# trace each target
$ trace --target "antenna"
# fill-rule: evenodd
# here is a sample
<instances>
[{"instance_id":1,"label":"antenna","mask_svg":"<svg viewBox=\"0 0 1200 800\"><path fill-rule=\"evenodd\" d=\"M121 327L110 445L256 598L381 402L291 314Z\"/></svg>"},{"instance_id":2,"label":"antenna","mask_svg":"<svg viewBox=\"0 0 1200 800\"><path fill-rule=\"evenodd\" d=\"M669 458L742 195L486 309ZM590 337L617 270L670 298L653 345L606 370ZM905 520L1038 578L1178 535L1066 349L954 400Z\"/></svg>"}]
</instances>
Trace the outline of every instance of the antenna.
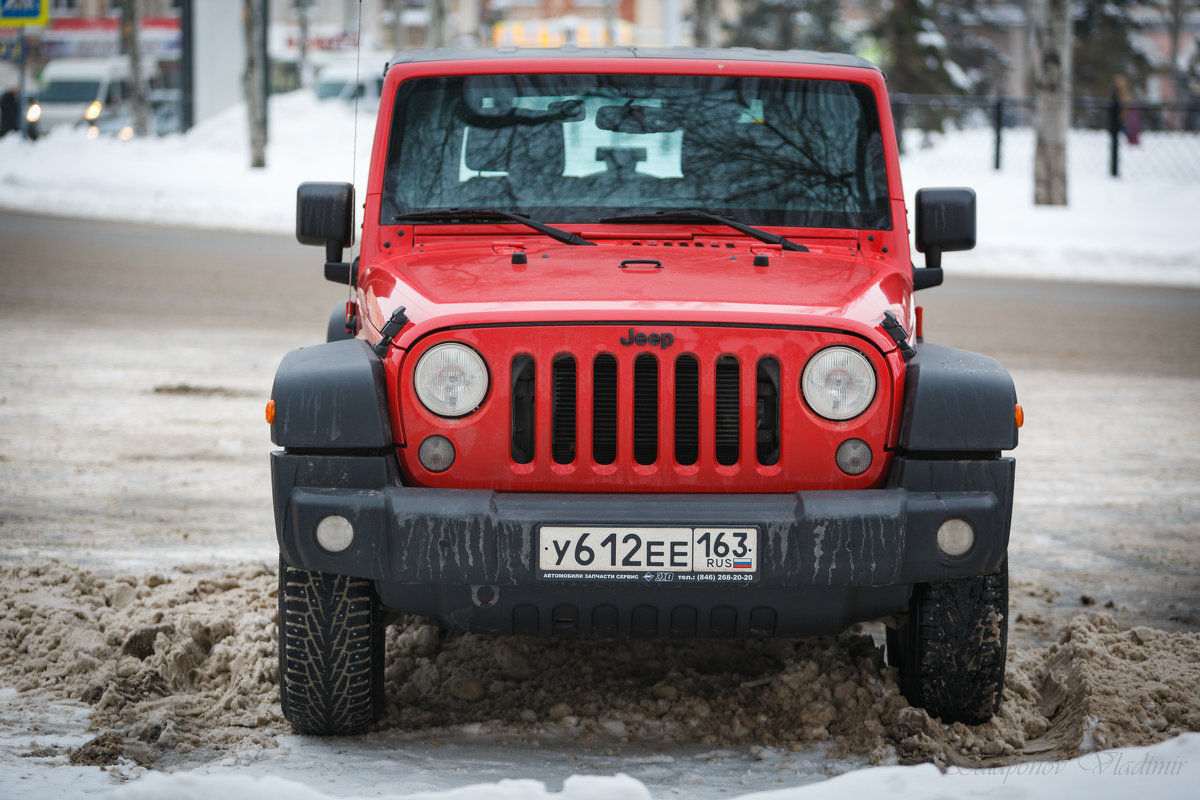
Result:
<instances>
[{"instance_id":1,"label":"antenna","mask_svg":"<svg viewBox=\"0 0 1200 800\"><path fill-rule=\"evenodd\" d=\"M363 1L359 0L357 11L356 36L356 62L355 67L353 120L351 185L356 185L357 167L357 136L359 109L359 102L361 97L360 82L362 31L362 13ZM348 303L354 301L355 288L353 277L355 271L352 266L351 279L348 283ZM354 237L358 249L361 254L361 236ZM352 249L349 261L352 265L357 257ZM357 209L352 209L352 225L357 213Z\"/></svg>"}]
</instances>

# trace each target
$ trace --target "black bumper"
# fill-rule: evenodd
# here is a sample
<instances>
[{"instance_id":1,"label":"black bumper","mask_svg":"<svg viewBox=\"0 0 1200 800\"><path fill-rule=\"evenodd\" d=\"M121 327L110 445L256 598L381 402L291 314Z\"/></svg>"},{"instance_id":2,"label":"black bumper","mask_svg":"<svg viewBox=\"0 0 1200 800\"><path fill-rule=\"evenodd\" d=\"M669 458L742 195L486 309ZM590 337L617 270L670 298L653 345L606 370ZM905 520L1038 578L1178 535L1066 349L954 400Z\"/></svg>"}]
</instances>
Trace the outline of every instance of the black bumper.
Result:
<instances>
[{"instance_id":1,"label":"black bumper","mask_svg":"<svg viewBox=\"0 0 1200 800\"><path fill-rule=\"evenodd\" d=\"M308 456L276 452L272 457L277 532L283 560L294 566L374 580L385 607L430 616L459 629L536 634L641 636L804 635L835 632L854 622L905 612L912 584L994 572L1006 556L1015 462L1008 458L956 461L896 460L888 488L869 491L821 491L757 495L529 494L402 487L392 456ZM634 526L753 526L759 529L759 570L754 583L687 585L668 582L556 582L538 578L535 555L536 532L542 524ZM952 517L969 521L977 535L974 547L965 556L949 558L935 545L938 527ZM351 521L356 536L349 549L333 555L316 544L316 523L334 513Z\"/></svg>"}]
</instances>

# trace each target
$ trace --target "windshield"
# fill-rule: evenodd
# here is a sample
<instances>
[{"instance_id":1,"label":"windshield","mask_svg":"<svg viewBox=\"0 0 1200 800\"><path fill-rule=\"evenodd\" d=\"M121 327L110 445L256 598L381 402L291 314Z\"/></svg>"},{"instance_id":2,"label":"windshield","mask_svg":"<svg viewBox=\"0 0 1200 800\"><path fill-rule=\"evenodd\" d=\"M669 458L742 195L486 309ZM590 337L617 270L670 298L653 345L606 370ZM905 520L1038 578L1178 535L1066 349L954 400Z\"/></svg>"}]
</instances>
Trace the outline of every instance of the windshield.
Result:
<instances>
[{"instance_id":1,"label":"windshield","mask_svg":"<svg viewBox=\"0 0 1200 800\"><path fill-rule=\"evenodd\" d=\"M318 81L315 87L315 93L317 98L323 100L338 97L344 92L349 81L345 79L329 79Z\"/></svg>"},{"instance_id":2,"label":"windshield","mask_svg":"<svg viewBox=\"0 0 1200 800\"><path fill-rule=\"evenodd\" d=\"M700 208L755 225L890 229L887 180L878 116L870 88L849 82L743 77L612 75L503 75L413 79L399 86L391 131L381 219L388 223L404 213L450 207L487 207L518 211L548 222L589 222L617 214Z\"/></svg>"},{"instance_id":3,"label":"windshield","mask_svg":"<svg viewBox=\"0 0 1200 800\"><path fill-rule=\"evenodd\" d=\"M98 99L100 81L75 81L53 80L43 84L39 91L39 101L53 103L86 103Z\"/></svg>"}]
</instances>

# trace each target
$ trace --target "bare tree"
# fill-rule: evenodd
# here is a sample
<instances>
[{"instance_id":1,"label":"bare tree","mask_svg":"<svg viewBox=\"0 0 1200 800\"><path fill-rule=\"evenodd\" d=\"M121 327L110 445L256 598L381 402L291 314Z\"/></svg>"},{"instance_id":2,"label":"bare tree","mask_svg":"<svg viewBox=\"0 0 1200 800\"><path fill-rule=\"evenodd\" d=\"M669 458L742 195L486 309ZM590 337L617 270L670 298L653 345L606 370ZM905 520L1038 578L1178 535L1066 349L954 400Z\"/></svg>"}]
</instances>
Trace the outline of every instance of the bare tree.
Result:
<instances>
[{"instance_id":1,"label":"bare tree","mask_svg":"<svg viewBox=\"0 0 1200 800\"><path fill-rule=\"evenodd\" d=\"M143 76L139 42L139 15L136 0L121 0L120 8L121 14L120 24L121 50L129 59L131 67L131 98L134 115L134 132L136 136L145 136L149 128L149 111Z\"/></svg>"},{"instance_id":2,"label":"bare tree","mask_svg":"<svg viewBox=\"0 0 1200 800\"><path fill-rule=\"evenodd\" d=\"M1030 7L1032 74L1034 97L1034 123L1036 134L1034 177L1034 204L1064 206L1068 204L1067 189L1067 132L1069 124L1072 77L1072 53L1071 0L1032 0Z\"/></svg>"},{"instance_id":3,"label":"bare tree","mask_svg":"<svg viewBox=\"0 0 1200 800\"><path fill-rule=\"evenodd\" d=\"M265 167L267 138L267 124L265 86L264 76L266 67L261 46L264 17L264 0L243 0L246 62L246 67L243 77L243 87L248 113L250 145L250 167L255 168Z\"/></svg>"},{"instance_id":4,"label":"bare tree","mask_svg":"<svg viewBox=\"0 0 1200 800\"><path fill-rule=\"evenodd\" d=\"M299 69L303 81L307 82L309 61L308 47L309 33L309 13L311 0L301 0L296 5L296 12L298 16L299 36Z\"/></svg>"},{"instance_id":5,"label":"bare tree","mask_svg":"<svg viewBox=\"0 0 1200 800\"><path fill-rule=\"evenodd\" d=\"M1169 69L1173 94L1172 99L1176 102L1182 102L1187 97L1185 72L1179 62L1181 42L1184 32L1184 0L1169 0L1168 27L1170 37L1169 54Z\"/></svg>"},{"instance_id":6,"label":"bare tree","mask_svg":"<svg viewBox=\"0 0 1200 800\"><path fill-rule=\"evenodd\" d=\"M447 15L446 0L429 0L428 4L429 14L429 32L427 46L431 48L438 48L446 46L446 21Z\"/></svg>"},{"instance_id":7,"label":"bare tree","mask_svg":"<svg viewBox=\"0 0 1200 800\"><path fill-rule=\"evenodd\" d=\"M719 47L719 14L716 0L695 0L695 44L699 47Z\"/></svg>"}]
</instances>

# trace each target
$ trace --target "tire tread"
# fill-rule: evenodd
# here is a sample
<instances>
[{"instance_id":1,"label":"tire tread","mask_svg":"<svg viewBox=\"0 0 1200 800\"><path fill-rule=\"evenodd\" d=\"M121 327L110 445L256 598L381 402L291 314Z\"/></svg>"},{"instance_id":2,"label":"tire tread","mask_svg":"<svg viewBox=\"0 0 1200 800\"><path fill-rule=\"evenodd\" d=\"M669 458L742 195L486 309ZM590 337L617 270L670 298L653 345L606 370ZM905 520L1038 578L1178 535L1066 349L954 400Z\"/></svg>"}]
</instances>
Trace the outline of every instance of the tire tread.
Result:
<instances>
[{"instance_id":1,"label":"tire tread","mask_svg":"<svg viewBox=\"0 0 1200 800\"><path fill-rule=\"evenodd\" d=\"M280 561L279 628L280 694L284 716L298 734L349 735L365 732L375 722L381 708L383 675L382 630L379 606L371 581L290 567Z\"/></svg>"}]
</instances>

